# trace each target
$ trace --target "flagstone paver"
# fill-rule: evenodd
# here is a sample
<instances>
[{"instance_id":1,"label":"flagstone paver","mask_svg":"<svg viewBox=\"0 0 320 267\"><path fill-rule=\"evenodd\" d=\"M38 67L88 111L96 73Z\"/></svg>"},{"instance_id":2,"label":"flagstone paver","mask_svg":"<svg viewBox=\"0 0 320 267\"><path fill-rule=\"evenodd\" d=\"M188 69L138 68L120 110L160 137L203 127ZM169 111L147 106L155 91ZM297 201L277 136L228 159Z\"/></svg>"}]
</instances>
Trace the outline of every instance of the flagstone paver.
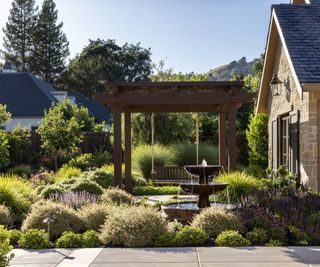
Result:
<instances>
[{"instance_id":1,"label":"flagstone paver","mask_svg":"<svg viewBox=\"0 0 320 267\"><path fill-rule=\"evenodd\" d=\"M202 267L253 267L257 266L262 267L308 267L320 267L320 247L252 247L236 248L214 247L202 247L194 248L103 248L81 249L60 249L38 250L24 250L18 249L14 250L15 257L11 263L13 267L84 267L90 266L95 267L105 266L124 267Z\"/></svg>"}]
</instances>

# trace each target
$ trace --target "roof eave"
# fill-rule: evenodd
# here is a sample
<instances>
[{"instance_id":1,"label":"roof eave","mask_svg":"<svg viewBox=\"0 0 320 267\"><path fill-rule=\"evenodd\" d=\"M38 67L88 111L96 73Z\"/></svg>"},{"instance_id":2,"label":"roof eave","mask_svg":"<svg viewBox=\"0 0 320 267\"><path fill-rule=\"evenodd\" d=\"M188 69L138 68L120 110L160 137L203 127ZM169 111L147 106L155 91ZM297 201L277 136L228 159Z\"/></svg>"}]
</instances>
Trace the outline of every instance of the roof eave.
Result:
<instances>
[{"instance_id":1,"label":"roof eave","mask_svg":"<svg viewBox=\"0 0 320 267\"><path fill-rule=\"evenodd\" d=\"M318 83L302 83L302 87L304 91L310 92L315 91L319 92L320 90L320 82L316 82Z\"/></svg>"},{"instance_id":2,"label":"roof eave","mask_svg":"<svg viewBox=\"0 0 320 267\"><path fill-rule=\"evenodd\" d=\"M256 114L261 113L267 113L267 106L269 90L269 81L271 80L274 68L274 64L278 42L279 38L280 38L285 54L287 58L291 73L295 82L298 93L302 100L303 94L302 88L295 70L282 32L275 10L273 8L269 29L267 45L265 56L264 66L260 86Z\"/></svg>"}]
</instances>

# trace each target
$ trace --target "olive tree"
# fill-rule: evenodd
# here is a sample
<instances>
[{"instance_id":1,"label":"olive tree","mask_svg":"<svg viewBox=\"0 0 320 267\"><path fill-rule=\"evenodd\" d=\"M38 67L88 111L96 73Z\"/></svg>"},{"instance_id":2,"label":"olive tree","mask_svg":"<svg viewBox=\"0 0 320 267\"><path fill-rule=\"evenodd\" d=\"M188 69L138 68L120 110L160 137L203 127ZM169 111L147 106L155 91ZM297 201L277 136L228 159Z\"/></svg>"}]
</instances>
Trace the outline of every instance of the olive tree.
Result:
<instances>
[{"instance_id":1,"label":"olive tree","mask_svg":"<svg viewBox=\"0 0 320 267\"><path fill-rule=\"evenodd\" d=\"M42 147L47 153L51 153L54 157L56 170L58 169L57 160L58 156L73 156L78 150L78 146L83 140L83 130L89 130L94 127L93 119L89 117L88 110L82 107L80 108L76 105L71 105L70 101L66 101L51 107L48 112L47 111L37 131L40 134L42 142Z\"/></svg>"}]
</instances>

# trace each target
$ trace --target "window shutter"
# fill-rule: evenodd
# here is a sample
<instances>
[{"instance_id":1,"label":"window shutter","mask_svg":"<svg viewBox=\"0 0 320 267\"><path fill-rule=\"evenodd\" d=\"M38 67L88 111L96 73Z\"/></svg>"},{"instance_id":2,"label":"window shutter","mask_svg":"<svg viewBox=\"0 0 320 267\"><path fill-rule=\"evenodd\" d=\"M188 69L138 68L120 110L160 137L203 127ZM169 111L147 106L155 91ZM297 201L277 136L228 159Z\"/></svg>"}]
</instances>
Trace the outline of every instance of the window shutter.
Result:
<instances>
[{"instance_id":1,"label":"window shutter","mask_svg":"<svg viewBox=\"0 0 320 267\"><path fill-rule=\"evenodd\" d=\"M277 119L272 121L272 167L271 165L273 173L275 173L278 166L278 157L279 153L278 149L279 145L278 140L278 130L279 120Z\"/></svg>"},{"instance_id":2,"label":"window shutter","mask_svg":"<svg viewBox=\"0 0 320 267\"><path fill-rule=\"evenodd\" d=\"M290 166L289 171L294 174L295 174L298 179L299 175L299 112L297 111L292 111L294 112L290 112L289 117L290 115Z\"/></svg>"}]
</instances>

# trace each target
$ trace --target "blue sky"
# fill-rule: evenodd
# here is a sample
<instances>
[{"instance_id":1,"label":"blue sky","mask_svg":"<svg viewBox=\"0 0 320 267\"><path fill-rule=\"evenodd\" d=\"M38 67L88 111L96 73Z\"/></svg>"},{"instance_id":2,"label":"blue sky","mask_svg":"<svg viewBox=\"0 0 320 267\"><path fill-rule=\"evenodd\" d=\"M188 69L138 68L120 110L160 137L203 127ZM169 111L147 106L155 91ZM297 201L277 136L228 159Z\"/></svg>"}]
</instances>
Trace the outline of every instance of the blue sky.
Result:
<instances>
[{"instance_id":1,"label":"blue sky","mask_svg":"<svg viewBox=\"0 0 320 267\"><path fill-rule=\"evenodd\" d=\"M288 0L147 0L55 0L59 13L59 20L64 22L64 30L70 43L71 57L80 52L90 39L102 38L107 39L115 39L118 44L140 42L143 47L152 47L152 60L156 63L162 59L166 59L166 67L173 67L176 72L206 72L212 68L240 58L244 55L249 60L259 56L265 49L271 4L288 3ZM1 28L5 25L11 5L11 0L0 0L0 24ZM3 31L0 31L0 50L2 47ZM42 0L36 0L37 4L41 6Z\"/></svg>"}]
</instances>

